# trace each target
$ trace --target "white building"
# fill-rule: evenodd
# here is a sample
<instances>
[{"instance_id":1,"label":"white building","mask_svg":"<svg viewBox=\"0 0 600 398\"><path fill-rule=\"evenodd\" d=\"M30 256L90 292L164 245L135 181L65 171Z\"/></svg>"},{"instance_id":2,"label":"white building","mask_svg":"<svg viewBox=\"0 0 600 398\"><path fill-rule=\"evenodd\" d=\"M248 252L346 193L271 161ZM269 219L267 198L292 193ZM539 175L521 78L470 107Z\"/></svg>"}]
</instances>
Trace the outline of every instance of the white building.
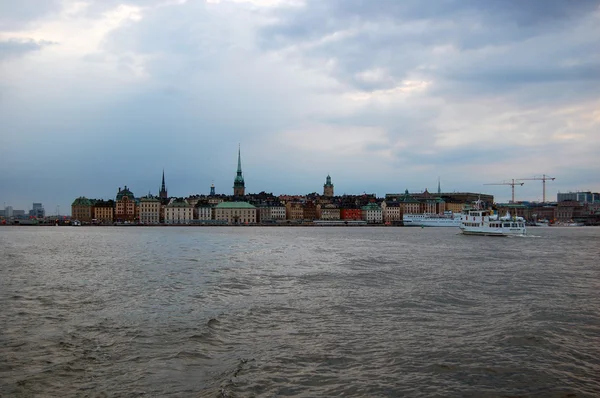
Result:
<instances>
[{"instance_id":1,"label":"white building","mask_svg":"<svg viewBox=\"0 0 600 398\"><path fill-rule=\"evenodd\" d=\"M160 209L161 205L158 199L150 195L141 198L139 202L139 222L143 224L158 224L160 221Z\"/></svg>"},{"instance_id":2,"label":"white building","mask_svg":"<svg viewBox=\"0 0 600 398\"><path fill-rule=\"evenodd\" d=\"M193 208L187 201L183 200L175 200L170 203L164 208L164 216L165 224L190 224L193 219Z\"/></svg>"},{"instance_id":3,"label":"white building","mask_svg":"<svg viewBox=\"0 0 600 398\"><path fill-rule=\"evenodd\" d=\"M383 219L381 207L375 203L369 203L369 204L361 208L362 218L368 223L382 223Z\"/></svg>"}]
</instances>

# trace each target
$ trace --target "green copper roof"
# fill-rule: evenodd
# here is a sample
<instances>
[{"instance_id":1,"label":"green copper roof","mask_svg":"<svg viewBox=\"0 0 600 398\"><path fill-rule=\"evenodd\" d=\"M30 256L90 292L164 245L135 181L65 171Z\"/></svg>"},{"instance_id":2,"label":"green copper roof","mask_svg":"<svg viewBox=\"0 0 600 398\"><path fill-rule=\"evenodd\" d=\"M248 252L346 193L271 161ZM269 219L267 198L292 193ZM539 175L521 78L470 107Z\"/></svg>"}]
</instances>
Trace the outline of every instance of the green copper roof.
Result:
<instances>
[{"instance_id":1,"label":"green copper roof","mask_svg":"<svg viewBox=\"0 0 600 398\"><path fill-rule=\"evenodd\" d=\"M92 206L92 201L83 196L81 197L76 198L72 204L72 206Z\"/></svg>"},{"instance_id":2,"label":"green copper roof","mask_svg":"<svg viewBox=\"0 0 600 398\"><path fill-rule=\"evenodd\" d=\"M121 200L124 196L126 196L133 200L134 198L135 200L134 194L126 187L128 186L124 186L124 189L121 190L119 187L119 192L117 193L116 198L117 201Z\"/></svg>"},{"instance_id":3,"label":"green copper roof","mask_svg":"<svg viewBox=\"0 0 600 398\"><path fill-rule=\"evenodd\" d=\"M217 209L256 209L256 207L246 202L221 202L214 207Z\"/></svg>"},{"instance_id":4,"label":"green copper roof","mask_svg":"<svg viewBox=\"0 0 600 398\"><path fill-rule=\"evenodd\" d=\"M381 210L380 206L375 203L370 203L360 208L363 210Z\"/></svg>"}]
</instances>

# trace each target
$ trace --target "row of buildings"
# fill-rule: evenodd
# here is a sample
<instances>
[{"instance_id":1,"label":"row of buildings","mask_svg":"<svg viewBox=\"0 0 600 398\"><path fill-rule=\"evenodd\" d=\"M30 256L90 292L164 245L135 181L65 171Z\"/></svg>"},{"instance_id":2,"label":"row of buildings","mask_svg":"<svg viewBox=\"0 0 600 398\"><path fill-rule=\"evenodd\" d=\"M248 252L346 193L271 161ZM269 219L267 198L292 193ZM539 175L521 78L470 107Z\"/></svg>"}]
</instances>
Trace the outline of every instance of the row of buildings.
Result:
<instances>
[{"instance_id":1,"label":"row of buildings","mask_svg":"<svg viewBox=\"0 0 600 398\"><path fill-rule=\"evenodd\" d=\"M329 174L326 178L322 194L314 193L306 195L275 195L268 193L246 194L241 162L241 151L238 150L237 169L233 184L232 195L216 195L214 184L210 188L210 194L175 198L168 195L163 169L161 186L156 196L150 194L137 198L128 187L119 188L114 200L97 200L79 197L72 202L71 217L84 223L107 224L119 223L132 224L246 224L299 223L316 220L331 221L362 221L374 224L400 224L404 213L442 214L448 212L460 212L465 205L480 201L489 207L495 206L500 211L509 211L530 219L565 220L592 215L600 211L597 206L600 202L598 194L585 195L559 194L564 196L561 201L551 204L510 203L505 205L495 205L493 196L479 193L442 193L439 185L436 193L431 193L427 190L417 193L391 193L380 199L372 194L335 196L333 183Z\"/></svg>"}]
</instances>

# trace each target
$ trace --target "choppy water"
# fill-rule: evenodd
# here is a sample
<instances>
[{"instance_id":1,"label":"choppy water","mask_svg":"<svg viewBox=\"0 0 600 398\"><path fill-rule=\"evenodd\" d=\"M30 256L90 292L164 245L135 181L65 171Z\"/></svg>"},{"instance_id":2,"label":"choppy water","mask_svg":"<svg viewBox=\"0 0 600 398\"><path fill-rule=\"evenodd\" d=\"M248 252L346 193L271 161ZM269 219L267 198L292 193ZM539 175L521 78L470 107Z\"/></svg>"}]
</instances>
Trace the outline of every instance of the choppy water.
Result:
<instances>
[{"instance_id":1,"label":"choppy water","mask_svg":"<svg viewBox=\"0 0 600 398\"><path fill-rule=\"evenodd\" d=\"M191 396L239 397L256 396L538 396L577 397L600 396L600 228L530 228L534 236L509 238L468 237L457 234L454 228L220 228L0 227L0 396Z\"/></svg>"}]
</instances>

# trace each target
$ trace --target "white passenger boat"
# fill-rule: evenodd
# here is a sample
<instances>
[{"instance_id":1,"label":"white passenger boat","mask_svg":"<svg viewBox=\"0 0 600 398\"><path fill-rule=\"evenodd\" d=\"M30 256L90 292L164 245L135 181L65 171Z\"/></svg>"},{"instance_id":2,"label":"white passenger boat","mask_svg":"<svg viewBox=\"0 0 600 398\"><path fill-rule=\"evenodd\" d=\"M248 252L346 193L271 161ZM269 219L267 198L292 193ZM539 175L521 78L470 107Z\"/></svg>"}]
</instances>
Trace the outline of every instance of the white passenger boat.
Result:
<instances>
[{"instance_id":1,"label":"white passenger boat","mask_svg":"<svg viewBox=\"0 0 600 398\"><path fill-rule=\"evenodd\" d=\"M525 220L521 217L512 216L508 213L504 216L500 217L496 214L492 214L491 210L475 209L465 209L461 215L461 221L460 228L462 233L466 235L504 236L513 235L525 235L526 231Z\"/></svg>"},{"instance_id":2,"label":"white passenger boat","mask_svg":"<svg viewBox=\"0 0 600 398\"><path fill-rule=\"evenodd\" d=\"M460 226L461 222L460 214L454 214L451 212L447 212L442 215L438 214L431 214L427 213L421 214L403 214L403 225L406 226L435 227L456 227Z\"/></svg>"}]
</instances>

